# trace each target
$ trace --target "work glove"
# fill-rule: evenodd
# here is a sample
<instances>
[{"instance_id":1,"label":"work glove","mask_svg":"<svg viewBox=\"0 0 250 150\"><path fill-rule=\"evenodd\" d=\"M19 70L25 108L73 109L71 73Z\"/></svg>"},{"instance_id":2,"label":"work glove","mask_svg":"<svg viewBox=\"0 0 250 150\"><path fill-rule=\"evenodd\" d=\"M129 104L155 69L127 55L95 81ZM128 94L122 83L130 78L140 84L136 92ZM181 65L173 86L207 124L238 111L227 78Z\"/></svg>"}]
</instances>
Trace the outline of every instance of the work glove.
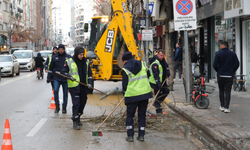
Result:
<instances>
[{"instance_id":1,"label":"work glove","mask_svg":"<svg viewBox=\"0 0 250 150\"><path fill-rule=\"evenodd\" d=\"M92 89L92 85L90 84L88 84L88 88L91 89Z\"/></svg>"},{"instance_id":2,"label":"work glove","mask_svg":"<svg viewBox=\"0 0 250 150\"><path fill-rule=\"evenodd\" d=\"M72 81L73 81L77 80L73 77L70 77L71 82Z\"/></svg>"},{"instance_id":3,"label":"work glove","mask_svg":"<svg viewBox=\"0 0 250 150\"><path fill-rule=\"evenodd\" d=\"M162 88L161 87L161 83L159 82L157 82L158 89Z\"/></svg>"},{"instance_id":4,"label":"work glove","mask_svg":"<svg viewBox=\"0 0 250 150\"><path fill-rule=\"evenodd\" d=\"M48 83L52 82L52 79L47 79L46 82Z\"/></svg>"}]
</instances>

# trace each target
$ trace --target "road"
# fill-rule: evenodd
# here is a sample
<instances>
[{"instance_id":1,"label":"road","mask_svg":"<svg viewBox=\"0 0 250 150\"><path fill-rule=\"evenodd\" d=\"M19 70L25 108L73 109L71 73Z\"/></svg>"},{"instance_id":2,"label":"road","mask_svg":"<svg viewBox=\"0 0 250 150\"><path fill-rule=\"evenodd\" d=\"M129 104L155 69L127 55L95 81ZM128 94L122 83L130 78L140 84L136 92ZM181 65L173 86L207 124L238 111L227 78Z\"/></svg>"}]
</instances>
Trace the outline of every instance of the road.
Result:
<instances>
[{"instance_id":1,"label":"road","mask_svg":"<svg viewBox=\"0 0 250 150\"><path fill-rule=\"evenodd\" d=\"M0 83L1 102L0 109L0 136L3 135L5 120L7 117L9 120L12 139L13 149L18 150L80 150L84 149L89 150L117 150L166 150L170 149L179 150L184 150L205 148L207 146L193 136L197 130L176 114L172 112L164 120L163 125L159 119L150 119L151 123L154 122L154 126L146 129L145 142L140 142L136 140L137 133L135 133L135 141L131 143L125 141L126 136L125 125L120 125L119 131L115 126L111 127L105 124L103 128L103 137L93 137L92 132L99 124L102 120L97 121L95 125L94 122L91 118L102 115L105 111L106 116L122 98L122 94L119 92L114 95L108 97L102 101L98 100L102 95L95 91L94 94L90 94L88 97L88 102L84 111L84 114L81 118L83 125L82 129L77 131L72 129L71 112L71 107L72 105L70 95L68 101L67 114L61 114L61 110L59 114L54 114L53 110L48 108L50 105L52 94L50 84L45 83L45 79L39 80L35 79L36 73L34 72L28 72L22 71L20 76L10 77L2 77L2 81ZM95 83L95 87L105 92L109 91L116 87L121 88L121 83L99 81ZM116 115L124 111L125 108L123 104L116 112ZM62 99L62 92L60 91L59 99Z\"/></svg>"}]
</instances>

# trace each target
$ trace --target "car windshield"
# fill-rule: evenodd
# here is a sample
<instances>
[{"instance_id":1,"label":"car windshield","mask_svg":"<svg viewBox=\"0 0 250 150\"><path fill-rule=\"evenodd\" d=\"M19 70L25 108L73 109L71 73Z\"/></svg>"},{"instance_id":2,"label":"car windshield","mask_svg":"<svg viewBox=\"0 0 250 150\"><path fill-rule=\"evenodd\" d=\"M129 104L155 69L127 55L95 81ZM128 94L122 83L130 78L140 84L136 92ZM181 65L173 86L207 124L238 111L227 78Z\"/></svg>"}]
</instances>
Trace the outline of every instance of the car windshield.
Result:
<instances>
[{"instance_id":1,"label":"car windshield","mask_svg":"<svg viewBox=\"0 0 250 150\"><path fill-rule=\"evenodd\" d=\"M47 58L48 55L50 55L50 52L45 52L41 53L41 56L45 58Z\"/></svg>"},{"instance_id":2,"label":"car windshield","mask_svg":"<svg viewBox=\"0 0 250 150\"><path fill-rule=\"evenodd\" d=\"M19 59L32 58L32 53L30 52L15 52L13 53L16 58Z\"/></svg>"},{"instance_id":3,"label":"car windshield","mask_svg":"<svg viewBox=\"0 0 250 150\"><path fill-rule=\"evenodd\" d=\"M12 61L11 56L0 56L0 62L11 62Z\"/></svg>"}]
</instances>

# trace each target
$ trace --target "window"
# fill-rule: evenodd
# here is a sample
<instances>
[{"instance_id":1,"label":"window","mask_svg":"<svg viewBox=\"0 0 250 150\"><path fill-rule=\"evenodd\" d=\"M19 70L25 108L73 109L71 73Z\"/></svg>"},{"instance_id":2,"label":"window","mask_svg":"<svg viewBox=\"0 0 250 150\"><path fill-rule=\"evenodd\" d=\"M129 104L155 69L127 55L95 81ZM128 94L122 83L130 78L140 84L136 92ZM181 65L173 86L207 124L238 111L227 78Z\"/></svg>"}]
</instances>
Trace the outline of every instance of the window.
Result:
<instances>
[{"instance_id":1,"label":"window","mask_svg":"<svg viewBox=\"0 0 250 150\"><path fill-rule=\"evenodd\" d=\"M3 31L3 25L0 25L0 30Z\"/></svg>"},{"instance_id":2,"label":"window","mask_svg":"<svg viewBox=\"0 0 250 150\"><path fill-rule=\"evenodd\" d=\"M4 1L4 3L3 10L9 11L8 10L8 3Z\"/></svg>"},{"instance_id":3,"label":"window","mask_svg":"<svg viewBox=\"0 0 250 150\"><path fill-rule=\"evenodd\" d=\"M7 23L3 23L3 31L6 31L7 29Z\"/></svg>"}]
</instances>

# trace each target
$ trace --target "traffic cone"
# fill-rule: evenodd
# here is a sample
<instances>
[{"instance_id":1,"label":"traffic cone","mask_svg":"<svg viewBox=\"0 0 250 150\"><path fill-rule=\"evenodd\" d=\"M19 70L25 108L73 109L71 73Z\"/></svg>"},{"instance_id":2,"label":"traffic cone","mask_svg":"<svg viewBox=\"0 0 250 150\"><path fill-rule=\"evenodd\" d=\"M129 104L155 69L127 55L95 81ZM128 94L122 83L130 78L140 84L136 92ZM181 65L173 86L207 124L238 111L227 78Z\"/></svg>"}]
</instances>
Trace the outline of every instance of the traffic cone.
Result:
<instances>
[{"instance_id":1,"label":"traffic cone","mask_svg":"<svg viewBox=\"0 0 250 150\"><path fill-rule=\"evenodd\" d=\"M6 119L4 131L3 138L2 146L1 150L13 150L11 137L10 128L9 121L10 120Z\"/></svg>"},{"instance_id":2,"label":"traffic cone","mask_svg":"<svg viewBox=\"0 0 250 150\"><path fill-rule=\"evenodd\" d=\"M53 91L51 100L51 104L50 107L47 108L53 109L57 108L56 107L54 99L54 89Z\"/></svg>"}]
</instances>

